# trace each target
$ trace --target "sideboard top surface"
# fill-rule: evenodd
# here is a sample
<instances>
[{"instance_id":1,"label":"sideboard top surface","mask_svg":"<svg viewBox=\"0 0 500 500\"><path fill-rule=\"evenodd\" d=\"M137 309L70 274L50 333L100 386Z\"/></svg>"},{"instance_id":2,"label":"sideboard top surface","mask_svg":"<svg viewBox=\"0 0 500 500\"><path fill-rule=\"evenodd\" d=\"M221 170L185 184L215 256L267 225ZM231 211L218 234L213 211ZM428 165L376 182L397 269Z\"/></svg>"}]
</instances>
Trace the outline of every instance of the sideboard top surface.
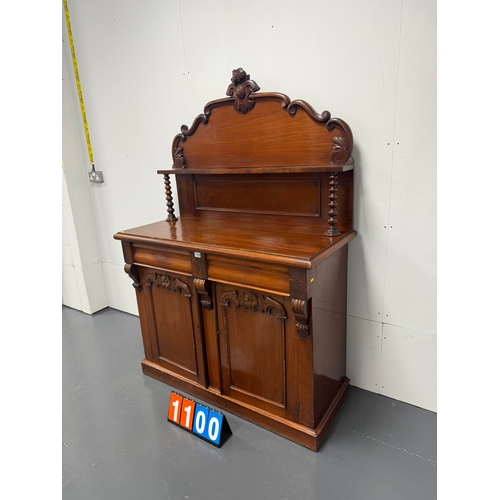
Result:
<instances>
[{"instance_id":1,"label":"sideboard top surface","mask_svg":"<svg viewBox=\"0 0 500 500\"><path fill-rule=\"evenodd\" d=\"M118 232L114 237L118 240L157 245L166 248L175 248L236 257L250 257L254 260L311 269L315 262L334 252L354 238L357 233L353 230L341 236L332 238L313 232L306 232L303 227L298 232L286 226L255 224L251 222L241 224L236 228L232 225L230 216L216 220L199 217L184 216L175 222L161 221Z\"/></svg>"}]
</instances>

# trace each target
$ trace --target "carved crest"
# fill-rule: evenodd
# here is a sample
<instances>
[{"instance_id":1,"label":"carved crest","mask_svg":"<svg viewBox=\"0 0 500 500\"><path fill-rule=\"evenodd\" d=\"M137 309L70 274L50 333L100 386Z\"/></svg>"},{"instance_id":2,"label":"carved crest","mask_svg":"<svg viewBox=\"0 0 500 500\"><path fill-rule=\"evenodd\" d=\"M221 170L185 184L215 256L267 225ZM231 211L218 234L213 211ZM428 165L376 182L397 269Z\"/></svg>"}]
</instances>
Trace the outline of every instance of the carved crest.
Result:
<instances>
[{"instance_id":1,"label":"carved crest","mask_svg":"<svg viewBox=\"0 0 500 500\"><path fill-rule=\"evenodd\" d=\"M292 117L296 115L299 109L306 113L314 122L324 125L328 131L333 132L332 138L333 144L330 153L330 165L341 166L351 161L351 155L353 147L353 138L351 130L347 123L338 118L332 118L329 111L318 112L309 104L305 101L301 100L290 101L289 97L284 94L273 92L259 93L260 87L241 67L232 71L231 84L227 87L226 95L231 98L223 98L208 102L205 107L203 112L196 117L190 127L182 125L181 132L174 137L172 148L173 169L184 169L188 167L189 159L189 154L185 154L183 144L189 137L194 135L201 125L207 125L213 109L232 105L238 112L244 115L255 106L256 102L263 102L271 100L279 102L282 108Z\"/></svg>"},{"instance_id":2,"label":"carved crest","mask_svg":"<svg viewBox=\"0 0 500 500\"><path fill-rule=\"evenodd\" d=\"M241 67L232 71L232 84L228 87L226 94L227 95L235 99L234 106L235 109L243 114L245 114L253 107L255 103L249 99L251 93L259 91L260 88L256 82L250 79L250 75L245 72Z\"/></svg>"}]
</instances>

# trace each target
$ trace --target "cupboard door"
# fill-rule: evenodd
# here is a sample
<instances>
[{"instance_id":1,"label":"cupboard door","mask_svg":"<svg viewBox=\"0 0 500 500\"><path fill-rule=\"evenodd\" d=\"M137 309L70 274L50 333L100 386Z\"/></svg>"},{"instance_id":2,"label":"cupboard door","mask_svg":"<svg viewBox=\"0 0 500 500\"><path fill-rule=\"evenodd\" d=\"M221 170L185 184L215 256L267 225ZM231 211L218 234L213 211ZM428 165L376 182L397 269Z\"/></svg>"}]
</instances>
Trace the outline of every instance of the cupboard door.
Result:
<instances>
[{"instance_id":1,"label":"cupboard door","mask_svg":"<svg viewBox=\"0 0 500 500\"><path fill-rule=\"evenodd\" d=\"M287 315L284 304L285 299L249 289L236 288L230 285L216 284L216 294L219 310L219 326L221 337L221 369L223 392L231 397L281 416L286 415L286 343Z\"/></svg>"},{"instance_id":2,"label":"cupboard door","mask_svg":"<svg viewBox=\"0 0 500 500\"><path fill-rule=\"evenodd\" d=\"M150 342L150 354L153 361L173 372L205 385L206 381L202 347L200 319L199 309L193 290L192 278L145 268L142 273L143 290L147 295L147 306L149 310L149 320L147 324Z\"/></svg>"}]
</instances>

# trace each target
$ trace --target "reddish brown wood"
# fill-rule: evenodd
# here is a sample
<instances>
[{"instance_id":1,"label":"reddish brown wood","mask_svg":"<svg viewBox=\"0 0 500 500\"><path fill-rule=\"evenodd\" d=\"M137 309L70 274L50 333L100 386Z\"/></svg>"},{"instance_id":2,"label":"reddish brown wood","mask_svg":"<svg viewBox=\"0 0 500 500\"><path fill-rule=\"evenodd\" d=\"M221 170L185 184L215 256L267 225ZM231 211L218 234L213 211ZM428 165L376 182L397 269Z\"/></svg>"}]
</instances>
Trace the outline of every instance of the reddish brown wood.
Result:
<instances>
[{"instance_id":1,"label":"reddish brown wood","mask_svg":"<svg viewBox=\"0 0 500 500\"><path fill-rule=\"evenodd\" d=\"M211 289L211 285L209 281L202 279L194 278L194 284L200 297L201 304L205 309L210 310L213 308Z\"/></svg>"},{"instance_id":2,"label":"reddish brown wood","mask_svg":"<svg viewBox=\"0 0 500 500\"><path fill-rule=\"evenodd\" d=\"M227 92L231 97L210 102L205 107L204 112L196 117L191 127L184 125L172 143L173 168L205 169L277 167L301 167L302 171L309 166L317 167L340 166L352 163L351 155L353 142L352 132L346 122L338 118L331 118L330 112L317 113L307 102L300 100L291 101L285 94L275 92L255 93L260 87L240 68L233 72L232 82Z\"/></svg>"},{"instance_id":3,"label":"reddish brown wood","mask_svg":"<svg viewBox=\"0 0 500 500\"><path fill-rule=\"evenodd\" d=\"M330 226L325 235L332 237L333 236L340 236L341 234L337 227L338 221L337 217L338 213L337 209L338 205L337 199L338 199L338 173L334 173L329 176L329 193L329 208L328 212L329 216L328 222Z\"/></svg>"},{"instance_id":4,"label":"reddish brown wood","mask_svg":"<svg viewBox=\"0 0 500 500\"><path fill-rule=\"evenodd\" d=\"M348 247L344 246L324 260L312 269L309 276L314 280L310 282L311 304L311 315L313 319L313 324L314 388L314 403L315 425L319 422L334 396L346 373L346 359L347 301L347 261ZM314 329L314 325L327 325L324 334L318 335ZM328 275L327 280L321 278Z\"/></svg>"},{"instance_id":5,"label":"reddish brown wood","mask_svg":"<svg viewBox=\"0 0 500 500\"><path fill-rule=\"evenodd\" d=\"M137 266L129 264L125 264L124 270L129 276L133 281L133 285L134 287L137 291L141 291L142 287L140 281L139 273L139 269Z\"/></svg>"},{"instance_id":6,"label":"reddish brown wood","mask_svg":"<svg viewBox=\"0 0 500 500\"><path fill-rule=\"evenodd\" d=\"M251 109L252 109L255 103L249 99L250 94L261 89L253 80L250 80L250 76L241 68L233 70L231 84L228 88L226 94L234 98L234 102L233 107L238 111L245 114Z\"/></svg>"},{"instance_id":7,"label":"reddish brown wood","mask_svg":"<svg viewBox=\"0 0 500 500\"><path fill-rule=\"evenodd\" d=\"M310 335L309 314L309 309L310 307L307 300L303 300L292 298L292 309L296 322L295 326L296 326L297 331L301 336L305 337Z\"/></svg>"},{"instance_id":8,"label":"reddish brown wood","mask_svg":"<svg viewBox=\"0 0 500 500\"><path fill-rule=\"evenodd\" d=\"M173 265L175 261L181 266L180 271L189 265L189 259L183 260L180 256L181 251L206 253L209 257L214 256L242 259L246 261L309 269L358 235L353 229L339 237L328 238L314 228L304 226L284 224L278 225L264 220L259 223L253 218L239 216L199 217L183 216L176 222L171 224L161 221L117 233L114 238L143 248L147 246L152 250L148 252L141 251L141 256L147 254L147 262L138 259L136 251L133 263L149 264L154 255L169 249L168 255L159 258L164 261L157 265L163 269L171 269L165 266L167 262ZM176 253L170 257L170 249Z\"/></svg>"},{"instance_id":9,"label":"reddish brown wood","mask_svg":"<svg viewBox=\"0 0 500 500\"><path fill-rule=\"evenodd\" d=\"M217 284L217 300L219 304L219 328L221 332L221 353L222 375L224 394L236 399L262 408L283 417L286 413L285 343L286 312L280 298L255 293L251 290L242 288L236 289L232 285Z\"/></svg>"},{"instance_id":10,"label":"reddish brown wood","mask_svg":"<svg viewBox=\"0 0 500 500\"><path fill-rule=\"evenodd\" d=\"M170 179L168 174L164 174L164 180L166 195L167 205L167 209L168 215L166 221L168 222L172 222L177 220L177 219L174 214L173 203L173 199L172 195Z\"/></svg>"},{"instance_id":11,"label":"reddish brown wood","mask_svg":"<svg viewBox=\"0 0 500 500\"><path fill-rule=\"evenodd\" d=\"M239 224L247 221L257 224L272 224L278 226L287 224L291 227L304 227L304 231L310 232L316 230L322 236L330 225L330 199L331 191L330 176L326 173L295 174L211 175L181 175L177 179L181 219L187 215L203 216L203 218L213 218L222 221L225 216L233 214L239 216ZM348 233L352 228L352 187L353 171L348 171L337 176L337 192L342 194L336 201L337 220L336 227L342 233Z\"/></svg>"},{"instance_id":12,"label":"reddish brown wood","mask_svg":"<svg viewBox=\"0 0 500 500\"><path fill-rule=\"evenodd\" d=\"M164 170L168 219L118 233L114 237L122 242L127 271L136 290L145 354L143 372L210 404L234 413L313 450L318 450L348 393L349 381L346 377L346 330L347 244L357 235L352 226L353 185L352 134L348 124L325 111L319 114L304 100L291 101L285 94L270 92L258 93L259 86L241 69L235 70L225 98L209 102L190 128L182 126L172 145L173 169ZM169 174L176 174L180 218L174 214Z\"/></svg>"}]
</instances>

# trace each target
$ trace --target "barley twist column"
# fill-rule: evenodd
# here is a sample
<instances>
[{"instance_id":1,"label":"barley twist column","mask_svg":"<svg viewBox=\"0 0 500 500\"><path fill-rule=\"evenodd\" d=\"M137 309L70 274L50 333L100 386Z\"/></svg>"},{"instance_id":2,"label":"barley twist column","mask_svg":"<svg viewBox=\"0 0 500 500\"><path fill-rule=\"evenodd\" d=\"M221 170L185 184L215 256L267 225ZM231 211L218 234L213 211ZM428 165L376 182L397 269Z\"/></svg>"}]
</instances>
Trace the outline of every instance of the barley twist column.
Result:
<instances>
[{"instance_id":1,"label":"barley twist column","mask_svg":"<svg viewBox=\"0 0 500 500\"><path fill-rule=\"evenodd\" d=\"M337 227L338 222L337 217L338 213L337 209L338 203L337 204L338 194L338 173L332 173L329 178L329 212L328 210L329 217L328 222L330 226L325 235L332 237L341 235Z\"/></svg>"},{"instance_id":2,"label":"barley twist column","mask_svg":"<svg viewBox=\"0 0 500 500\"><path fill-rule=\"evenodd\" d=\"M171 186L169 177L168 173L164 175L164 180L167 204L167 209L168 215L166 221L169 222L177 221L178 219L174 216L173 200Z\"/></svg>"}]
</instances>

